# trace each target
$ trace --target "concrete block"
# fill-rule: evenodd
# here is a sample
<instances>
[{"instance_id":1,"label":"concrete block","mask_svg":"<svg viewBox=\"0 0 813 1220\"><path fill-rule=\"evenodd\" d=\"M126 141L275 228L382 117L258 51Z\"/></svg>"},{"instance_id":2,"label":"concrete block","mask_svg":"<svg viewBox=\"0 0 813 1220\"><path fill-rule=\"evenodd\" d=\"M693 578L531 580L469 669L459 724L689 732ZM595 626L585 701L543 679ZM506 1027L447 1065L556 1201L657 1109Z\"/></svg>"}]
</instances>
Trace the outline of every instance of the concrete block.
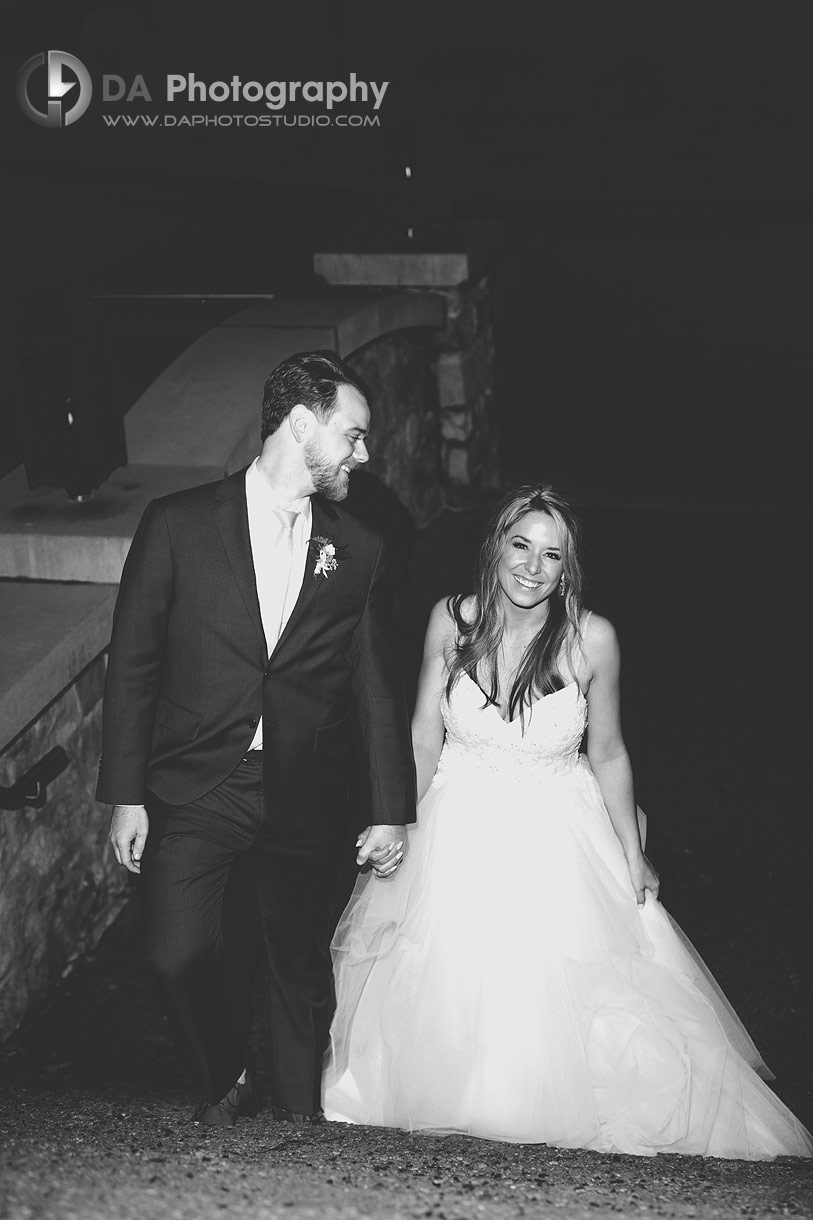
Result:
<instances>
[{"instance_id":1,"label":"concrete block","mask_svg":"<svg viewBox=\"0 0 813 1220\"><path fill-rule=\"evenodd\" d=\"M356 286L445 288L479 281L494 264L503 246L503 229L500 223L472 221L442 227L436 226L417 233L414 240L394 238L392 232L375 234L369 225L361 232L342 243L343 247L314 254L314 271L330 284Z\"/></svg>"},{"instance_id":2,"label":"concrete block","mask_svg":"<svg viewBox=\"0 0 813 1220\"><path fill-rule=\"evenodd\" d=\"M362 286L435 288L463 283L471 278L475 266L468 252L451 250L446 252L328 252L314 254L314 271L330 284Z\"/></svg>"},{"instance_id":3,"label":"concrete block","mask_svg":"<svg viewBox=\"0 0 813 1220\"><path fill-rule=\"evenodd\" d=\"M222 467L128 466L115 471L109 480L84 503L71 503L61 489L46 487L29 490L18 470L0 481L0 577L40 580L117 583L135 529L147 504L158 496L222 477Z\"/></svg>"}]
</instances>

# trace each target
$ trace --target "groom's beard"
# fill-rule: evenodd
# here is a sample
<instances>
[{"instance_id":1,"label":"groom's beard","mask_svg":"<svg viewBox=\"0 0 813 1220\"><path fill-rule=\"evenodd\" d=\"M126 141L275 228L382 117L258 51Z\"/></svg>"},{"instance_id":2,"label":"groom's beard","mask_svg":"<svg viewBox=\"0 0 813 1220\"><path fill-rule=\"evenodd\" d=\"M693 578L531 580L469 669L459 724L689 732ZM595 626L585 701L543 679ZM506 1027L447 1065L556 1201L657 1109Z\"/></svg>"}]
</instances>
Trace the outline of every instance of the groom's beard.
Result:
<instances>
[{"instance_id":1,"label":"groom's beard","mask_svg":"<svg viewBox=\"0 0 813 1220\"><path fill-rule=\"evenodd\" d=\"M349 475L326 456L318 442L314 440L307 443L304 452L305 463L314 485L315 491L331 501L340 501L347 497L349 489Z\"/></svg>"}]
</instances>

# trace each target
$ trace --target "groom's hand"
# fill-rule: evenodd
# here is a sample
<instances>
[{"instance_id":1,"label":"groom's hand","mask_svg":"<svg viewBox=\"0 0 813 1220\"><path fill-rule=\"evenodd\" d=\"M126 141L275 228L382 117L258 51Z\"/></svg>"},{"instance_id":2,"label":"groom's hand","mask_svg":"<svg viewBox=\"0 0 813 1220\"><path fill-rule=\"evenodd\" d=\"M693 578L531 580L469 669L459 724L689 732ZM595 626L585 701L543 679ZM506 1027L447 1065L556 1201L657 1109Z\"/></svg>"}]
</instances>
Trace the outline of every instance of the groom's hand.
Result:
<instances>
[{"instance_id":1,"label":"groom's hand","mask_svg":"<svg viewBox=\"0 0 813 1220\"><path fill-rule=\"evenodd\" d=\"M141 860L149 829L149 821L146 807L139 805L116 805L113 810L109 835L117 862L133 873L139 874L141 870Z\"/></svg>"},{"instance_id":2,"label":"groom's hand","mask_svg":"<svg viewBox=\"0 0 813 1220\"><path fill-rule=\"evenodd\" d=\"M406 848L406 827L399 825L375 825L368 828L360 834L356 842L358 850L356 861L360 867L369 861L377 877L382 878L393 874L403 858Z\"/></svg>"}]
</instances>

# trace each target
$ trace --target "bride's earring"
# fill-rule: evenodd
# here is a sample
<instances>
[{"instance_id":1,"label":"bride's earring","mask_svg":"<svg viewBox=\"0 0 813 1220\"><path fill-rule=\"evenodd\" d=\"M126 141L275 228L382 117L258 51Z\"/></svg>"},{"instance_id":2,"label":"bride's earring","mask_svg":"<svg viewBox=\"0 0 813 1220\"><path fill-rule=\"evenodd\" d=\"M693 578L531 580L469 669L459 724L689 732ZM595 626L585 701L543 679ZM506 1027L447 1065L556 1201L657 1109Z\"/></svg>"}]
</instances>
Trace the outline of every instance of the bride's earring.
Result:
<instances>
[{"instance_id":1,"label":"bride's earring","mask_svg":"<svg viewBox=\"0 0 813 1220\"><path fill-rule=\"evenodd\" d=\"M561 576L558 588L559 593L563 598L566 594L567 590L567 582L564 576Z\"/></svg>"}]
</instances>

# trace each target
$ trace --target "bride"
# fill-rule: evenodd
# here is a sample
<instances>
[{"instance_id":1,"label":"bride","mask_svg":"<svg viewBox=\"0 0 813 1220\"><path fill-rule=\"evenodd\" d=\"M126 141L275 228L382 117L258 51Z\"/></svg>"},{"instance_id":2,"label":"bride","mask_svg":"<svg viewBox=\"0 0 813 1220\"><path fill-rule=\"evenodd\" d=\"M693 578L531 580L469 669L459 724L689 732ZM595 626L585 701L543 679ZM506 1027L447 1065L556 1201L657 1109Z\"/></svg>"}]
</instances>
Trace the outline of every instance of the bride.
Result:
<instances>
[{"instance_id":1,"label":"bride","mask_svg":"<svg viewBox=\"0 0 813 1220\"><path fill-rule=\"evenodd\" d=\"M658 875L644 853L628 757L619 723L619 646L611 622L582 608L578 524L569 506L550 487L520 487L504 500L482 545L475 593L438 603L429 622L413 727L420 805L408 852L382 882L361 877L333 941L337 1004L324 1080L325 1117L333 1120L644 1155L667 1152L754 1159L813 1154L812 1137L763 1081L771 1077L744 1028L695 951L658 901ZM589 718L586 755L579 752Z\"/></svg>"}]
</instances>

